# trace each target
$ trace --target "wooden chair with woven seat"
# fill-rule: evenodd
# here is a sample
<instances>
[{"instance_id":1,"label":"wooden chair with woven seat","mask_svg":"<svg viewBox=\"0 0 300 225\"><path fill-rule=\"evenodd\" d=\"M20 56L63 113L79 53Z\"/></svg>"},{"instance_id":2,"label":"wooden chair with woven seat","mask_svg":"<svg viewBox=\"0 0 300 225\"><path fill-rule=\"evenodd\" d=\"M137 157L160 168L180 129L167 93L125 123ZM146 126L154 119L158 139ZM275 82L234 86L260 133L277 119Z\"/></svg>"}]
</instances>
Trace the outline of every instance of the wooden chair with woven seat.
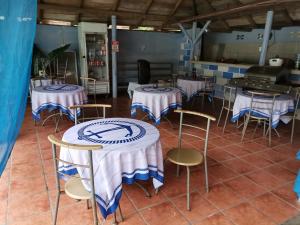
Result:
<instances>
[{"instance_id":1,"label":"wooden chair with woven seat","mask_svg":"<svg viewBox=\"0 0 300 225\"><path fill-rule=\"evenodd\" d=\"M81 145L73 144L62 141L58 139L53 135L49 135L48 138L52 145L52 153L55 171L56 187L57 193L56 200L55 209L53 217L53 224L55 225L57 221L57 217L59 205L60 196L63 192L68 196L73 199L80 200L87 200L87 206L90 200L92 205L93 217L94 225L98 225L97 211L96 207L95 190L94 180L93 159L92 151L100 151L103 147L100 145ZM88 163L83 165L84 164L76 164L72 162L68 162L64 160L59 159L56 152L57 150L57 146L66 148L73 151L88 151ZM72 166L79 168L87 169L89 177L87 178L81 178L78 174L72 175L68 175L60 171L59 172L58 163L61 162L65 165ZM64 186L64 192L61 188L60 182L59 180L61 176L68 178ZM86 190L86 189L81 181L89 182L91 187L91 191ZM119 206L119 210L121 217L122 222L123 220L122 212ZM114 222L117 223L116 217L116 213L114 213Z\"/></svg>"},{"instance_id":2,"label":"wooden chair with woven seat","mask_svg":"<svg viewBox=\"0 0 300 225\"><path fill-rule=\"evenodd\" d=\"M229 113L233 111L233 105L236 95L236 91L237 91L236 87L232 87L232 86L225 85L224 88L223 92L223 96L222 109L221 109L217 124L217 126L219 126L222 115L224 110L226 110L227 111L226 116L223 127L222 132L224 133L227 123L229 115Z\"/></svg>"},{"instance_id":3,"label":"wooden chair with woven seat","mask_svg":"<svg viewBox=\"0 0 300 225\"><path fill-rule=\"evenodd\" d=\"M167 152L166 159L171 162L177 165L177 175L179 175L180 166L185 166L187 170L187 209L190 210L190 167L200 165L204 163L205 177L206 191L209 191L208 179L207 158L208 139L211 120L215 122L216 118L209 115L197 112L185 110L175 110L175 112L180 113L179 135L178 140L178 147L174 148ZM186 148L182 147L182 135L186 135L194 137L199 139L204 140L204 147L203 152L194 149ZM207 120L206 124L206 128L204 128L197 126L191 124L183 123L183 119L184 115L193 116L197 116L203 118ZM201 138L199 134L198 136L187 132L182 132L184 127L187 127L198 131L200 130L205 132L205 138Z\"/></svg>"},{"instance_id":4,"label":"wooden chair with woven seat","mask_svg":"<svg viewBox=\"0 0 300 225\"><path fill-rule=\"evenodd\" d=\"M106 117L106 109L112 107L112 105L108 104L85 104L81 105L78 105L70 106L69 109L76 111L82 110L81 116L82 114L82 117L78 118L78 113L75 113L75 125L81 122L88 121L88 120L101 119ZM85 117L84 111L88 109L92 109L92 108L96 109L97 113L97 116L93 116ZM102 116L99 115L99 113L98 108L102 108Z\"/></svg>"}]
</instances>

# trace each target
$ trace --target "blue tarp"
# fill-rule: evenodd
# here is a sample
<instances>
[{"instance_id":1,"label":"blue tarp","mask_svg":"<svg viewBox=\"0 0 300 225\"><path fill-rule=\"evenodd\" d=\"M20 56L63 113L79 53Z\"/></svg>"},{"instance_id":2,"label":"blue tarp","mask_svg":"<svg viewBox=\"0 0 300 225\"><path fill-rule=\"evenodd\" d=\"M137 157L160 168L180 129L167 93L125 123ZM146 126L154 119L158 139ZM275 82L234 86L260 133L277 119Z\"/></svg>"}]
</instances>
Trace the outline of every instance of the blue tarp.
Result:
<instances>
[{"instance_id":1,"label":"blue tarp","mask_svg":"<svg viewBox=\"0 0 300 225\"><path fill-rule=\"evenodd\" d=\"M24 117L28 92L33 44L35 35L36 25L37 4L36 0L0 0L0 84L0 116L1 120L0 125L0 175L1 175L9 158Z\"/></svg>"},{"instance_id":2,"label":"blue tarp","mask_svg":"<svg viewBox=\"0 0 300 225\"><path fill-rule=\"evenodd\" d=\"M300 171L299 169L298 174L295 181L294 188L294 193L295 191L298 197L299 200L300 198ZM296 156L296 159L300 160L300 151L299 151Z\"/></svg>"}]
</instances>

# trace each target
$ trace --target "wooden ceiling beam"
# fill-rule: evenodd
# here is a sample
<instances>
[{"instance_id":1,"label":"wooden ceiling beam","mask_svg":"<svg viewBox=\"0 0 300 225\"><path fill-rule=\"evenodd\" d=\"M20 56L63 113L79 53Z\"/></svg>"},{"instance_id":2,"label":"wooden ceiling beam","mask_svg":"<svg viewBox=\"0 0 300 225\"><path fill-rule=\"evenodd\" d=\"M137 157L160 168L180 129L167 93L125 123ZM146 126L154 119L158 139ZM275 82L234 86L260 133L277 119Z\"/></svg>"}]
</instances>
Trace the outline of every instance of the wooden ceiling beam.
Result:
<instances>
[{"instance_id":1,"label":"wooden ceiling beam","mask_svg":"<svg viewBox=\"0 0 300 225\"><path fill-rule=\"evenodd\" d=\"M173 8L166 19L164 20L161 26L161 29L163 29L163 28L168 22L169 20L170 22L171 16L172 18L177 11L179 7L183 1L184 0L177 0L174 7Z\"/></svg>"},{"instance_id":2,"label":"wooden ceiling beam","mask_svg":"<svg viewBox=\"0 0 300 225\"><path fill-rule=\"evenodd\" d=\"M184 23L199 20L199 21L208 20L215 20L226 17L228 18L232 18L237 16L237 14L245 12L248 12L260 10L268 10L274 8L272 7L284 6L293 4L298 3L300 3L300 0L280 0L282 1L274 0L264 0L262 1L256 1L256 2L243 5L232 8L217 11L209 13L191 17L186 18L179 21L180 23Z\"/></svg>"},{"instance_id":3,"label":"wooden ceiling beam","mask_svg":"<svg viewBox=\"0 0 300 225\"><path fill-rule=\"evenodd\" d=\"M113 8L113 11L117 11L119 7L121 0L115 0Z\"/></svg>"},{"instance_id":4,"label":"wooden ceiling beam","mask_svg":"<svg viewBox=\"0 0 300 225\"><path fill-rule=\"evenodd\" d=\"M154 0L148 0L148 1L145 8L144 13L145 15L148 14L149 11L152 5ZM138 26L142 24L144 20L144 18L140 18L142 19L138 20L137 25Z\"/></svg>"},{"instance_id":5,"label":"wooden ceiling beam","mask_svg":"<svg viewBox=\"0 0 300 225\"><path fill-rule=\"evenodd\" d=\"M81 23L82 13L79 13L77 19L78 20L74 22L78 24L80 21ZM80 6L78 7L83 8L84 6L84 0L80 0Z\"/></svg>"},{"instance_id":6,"label":"wooden ceiling beam","mask_svg":"<svg viewBox=\"0 0 300 225\"><path fill-rule=\"evenodd\" d=\"M177 0L177 1L174 7L169 15L169 17L173 16L177 11L179 7L183 1L184 0Z\"/></svg>"},{"instance_id":7,"label":"wooden ceiling beam","mask_svg":"<svg viewBox=\"0 0 300 225\"><path fill-rule=\"evenodd\" d=\"M294 25L294 24L293 17L292 19L287 10L288 9L284 9L282 12L287 21L290 25Z\"/></svg>"},{"instance_id":8,"label":"wooden ceiling beam","mask_svg":"<svg viewBox=\"0 0 300 225\"><path fill-rule=\"evenodd\" d=\"M208 0L204 0L204 1L207 5L210 11L212 12L216 12L216 10L211 4ZM223 24L225 28L223 28L227 30L227 31L231 30L230 26L229 25L225 20L217 20L220 21L222 24L223 22Z\"/></svg>"},{"instance_id":9,"label":"wooden ceiling beam","mask_svg":"<svg viewBox=\"0 0 300 225\"><path fill-rule=\"evenodd\" d=\"M246 15L245 18L246 18L250 25L255 27L256 26L256 22L254 20L250 15ZM233 1L236 5L241 6L243 5L240 0L233 0Z\"/></svg>"},{"instance_id":10,"label":"wooden ceiling beam","mask_svg":"<svg viewBox=\"0 0 300 225\"><path fill-rule=\"evenodd\" d=\"M103 10L96 8L83 8L72 6L67 6L52 4L51 4L42 3L38 5L38 8L44 10L53 10L57 12L58 13L64 13L69 14L67 13L80 14L89 14L97 17L97 16L101 15L103 18L103 15L111 16L112 15L127 17L129 19L138 19L142 17L143 18L148 20L159 21L164 21L169 17L164 15L151 14L147 14L134 12L122 11Z\"/></svg>"}]
</instances>

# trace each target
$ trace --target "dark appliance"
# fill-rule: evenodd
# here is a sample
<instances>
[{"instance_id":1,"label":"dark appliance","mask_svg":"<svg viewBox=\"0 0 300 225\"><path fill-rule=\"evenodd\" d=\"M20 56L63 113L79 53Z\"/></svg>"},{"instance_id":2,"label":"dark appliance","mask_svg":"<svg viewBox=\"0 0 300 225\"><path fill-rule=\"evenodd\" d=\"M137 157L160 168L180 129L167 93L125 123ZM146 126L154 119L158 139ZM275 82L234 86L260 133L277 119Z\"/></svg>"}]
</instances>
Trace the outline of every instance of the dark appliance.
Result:
<instances>
[{"instance_id":1,"label":"dark appliance","mask_svg":"<svg viewBox=\"0 0 300 225\"><path fill-rule=\"evenodd\" d=\"M246 70L244 78L234 78L229 80L229 84L235 86L245 89L249 90L253 89L265 91L270 91L282 93L289 93L291 89L288 79L289 74L289 70L283 67L267 66L253 66Z\"/></svg>"},{"instance_id":2,"label":"dark appliance","mask_svg":"<svg viewBox=\"0 0 300 225\"><path fill-rule=\"evenodd\" d=\"M147 60L143 60L141 59L137 61L138 69L138 84L149 84L149 83L151 79L150 68L150 64Z\"/></svg>"}]
</instances>

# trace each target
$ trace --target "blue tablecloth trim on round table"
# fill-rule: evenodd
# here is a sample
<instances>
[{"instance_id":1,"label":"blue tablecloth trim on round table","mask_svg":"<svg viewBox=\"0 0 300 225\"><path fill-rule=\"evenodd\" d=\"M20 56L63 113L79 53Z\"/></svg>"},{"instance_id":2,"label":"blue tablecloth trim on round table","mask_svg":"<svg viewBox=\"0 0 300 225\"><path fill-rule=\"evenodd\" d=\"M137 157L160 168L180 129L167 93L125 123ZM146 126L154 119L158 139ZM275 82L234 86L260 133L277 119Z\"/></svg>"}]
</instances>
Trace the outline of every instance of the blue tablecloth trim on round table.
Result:
<instances>
[{"instance_id":1,"label":"blue tablecloth trim on round table","mask_svg":"<svg viewBox=\"0 0 300 225\"><path fill-rule=\"evenodd\" d=\"M70 120L74 121L75 119L74 115L71 113L70 109L67 108L60 104L56 103L45 103L41 105L40 105L37 110L32 111L32 116L34 120L39 121L41 119L40 114L42 111L47 110L51 111L54 110L58 109L59 110L65 114L67 115ZM77 116L81 115L80 114L80 110L77 111Z\"/></svg>"},{"instance_id":2,"label":"blue tablecloth trim on round table","mask_svg":"<svg viewBox=\"0 0 300 225\"><path fill-rule=\"evenodd\" d=\"M149 119L153 120L155 124L155 125L159 125L160 123L161 118L169 112L169 110L174 109L181 108L182 106L182 104L177 103L173 103L168 106L167 108L163 109L160 113L160 117L156 118L154 114L150 111L149 107L146 106L141 103L136 103L138 102L131 104L131 117L137 116L136 115L136 109L140 109L144 112L148 114Z\"/></svg>"},{"instance_id":3,"label":"blue tablecloth trim on round table","mask_svg":"<svg viewBox=\"0 0 300 225\"><path fill-rule=\"evenodd\" d=\"M239 118L243 116L250 111L250 107L245 107L247 108L242 108L239 113L236 114L232 116L231 120L232 122L236 122ZM253 116L265 118L269 118L269 115L262 112L256 110L252 110L252 113L251 113ZM278 115L283 115L289 112L293 112L294 110L294 108L287 108L289 109L283 112L273 112L273 114ZM280 118L276 120L272 121L272 128L276 128L278 126Z\"/></svg>"},{"instance_id":4,"label":"blue tablecloth trim on round table","mask_svg":"<svg viewBox=\"0 0 300 225\"><path fill-rule=\"evenodd\" d=\"M133 184L135 181L140 180L148 180L149 178L153 178L163 183L164 179L163 172L159 170L156 166L149 165L148 168L142 169L135 169L133 172L129 173L122 173L122 183L129 184ZM109 200L107 204L100 196L96 195L95 195L97 203L104 218L105 218L110 214L114 213L116 210L119 204L122 194L122 184L120 184L114 191L114 193L110 200ZM77 169L70 165L71 166L63 166L59 168L59 171L68 175L73 175L77 174ZM59 178L64 178L62 174Z\"/></svg>"}]
</instances>

